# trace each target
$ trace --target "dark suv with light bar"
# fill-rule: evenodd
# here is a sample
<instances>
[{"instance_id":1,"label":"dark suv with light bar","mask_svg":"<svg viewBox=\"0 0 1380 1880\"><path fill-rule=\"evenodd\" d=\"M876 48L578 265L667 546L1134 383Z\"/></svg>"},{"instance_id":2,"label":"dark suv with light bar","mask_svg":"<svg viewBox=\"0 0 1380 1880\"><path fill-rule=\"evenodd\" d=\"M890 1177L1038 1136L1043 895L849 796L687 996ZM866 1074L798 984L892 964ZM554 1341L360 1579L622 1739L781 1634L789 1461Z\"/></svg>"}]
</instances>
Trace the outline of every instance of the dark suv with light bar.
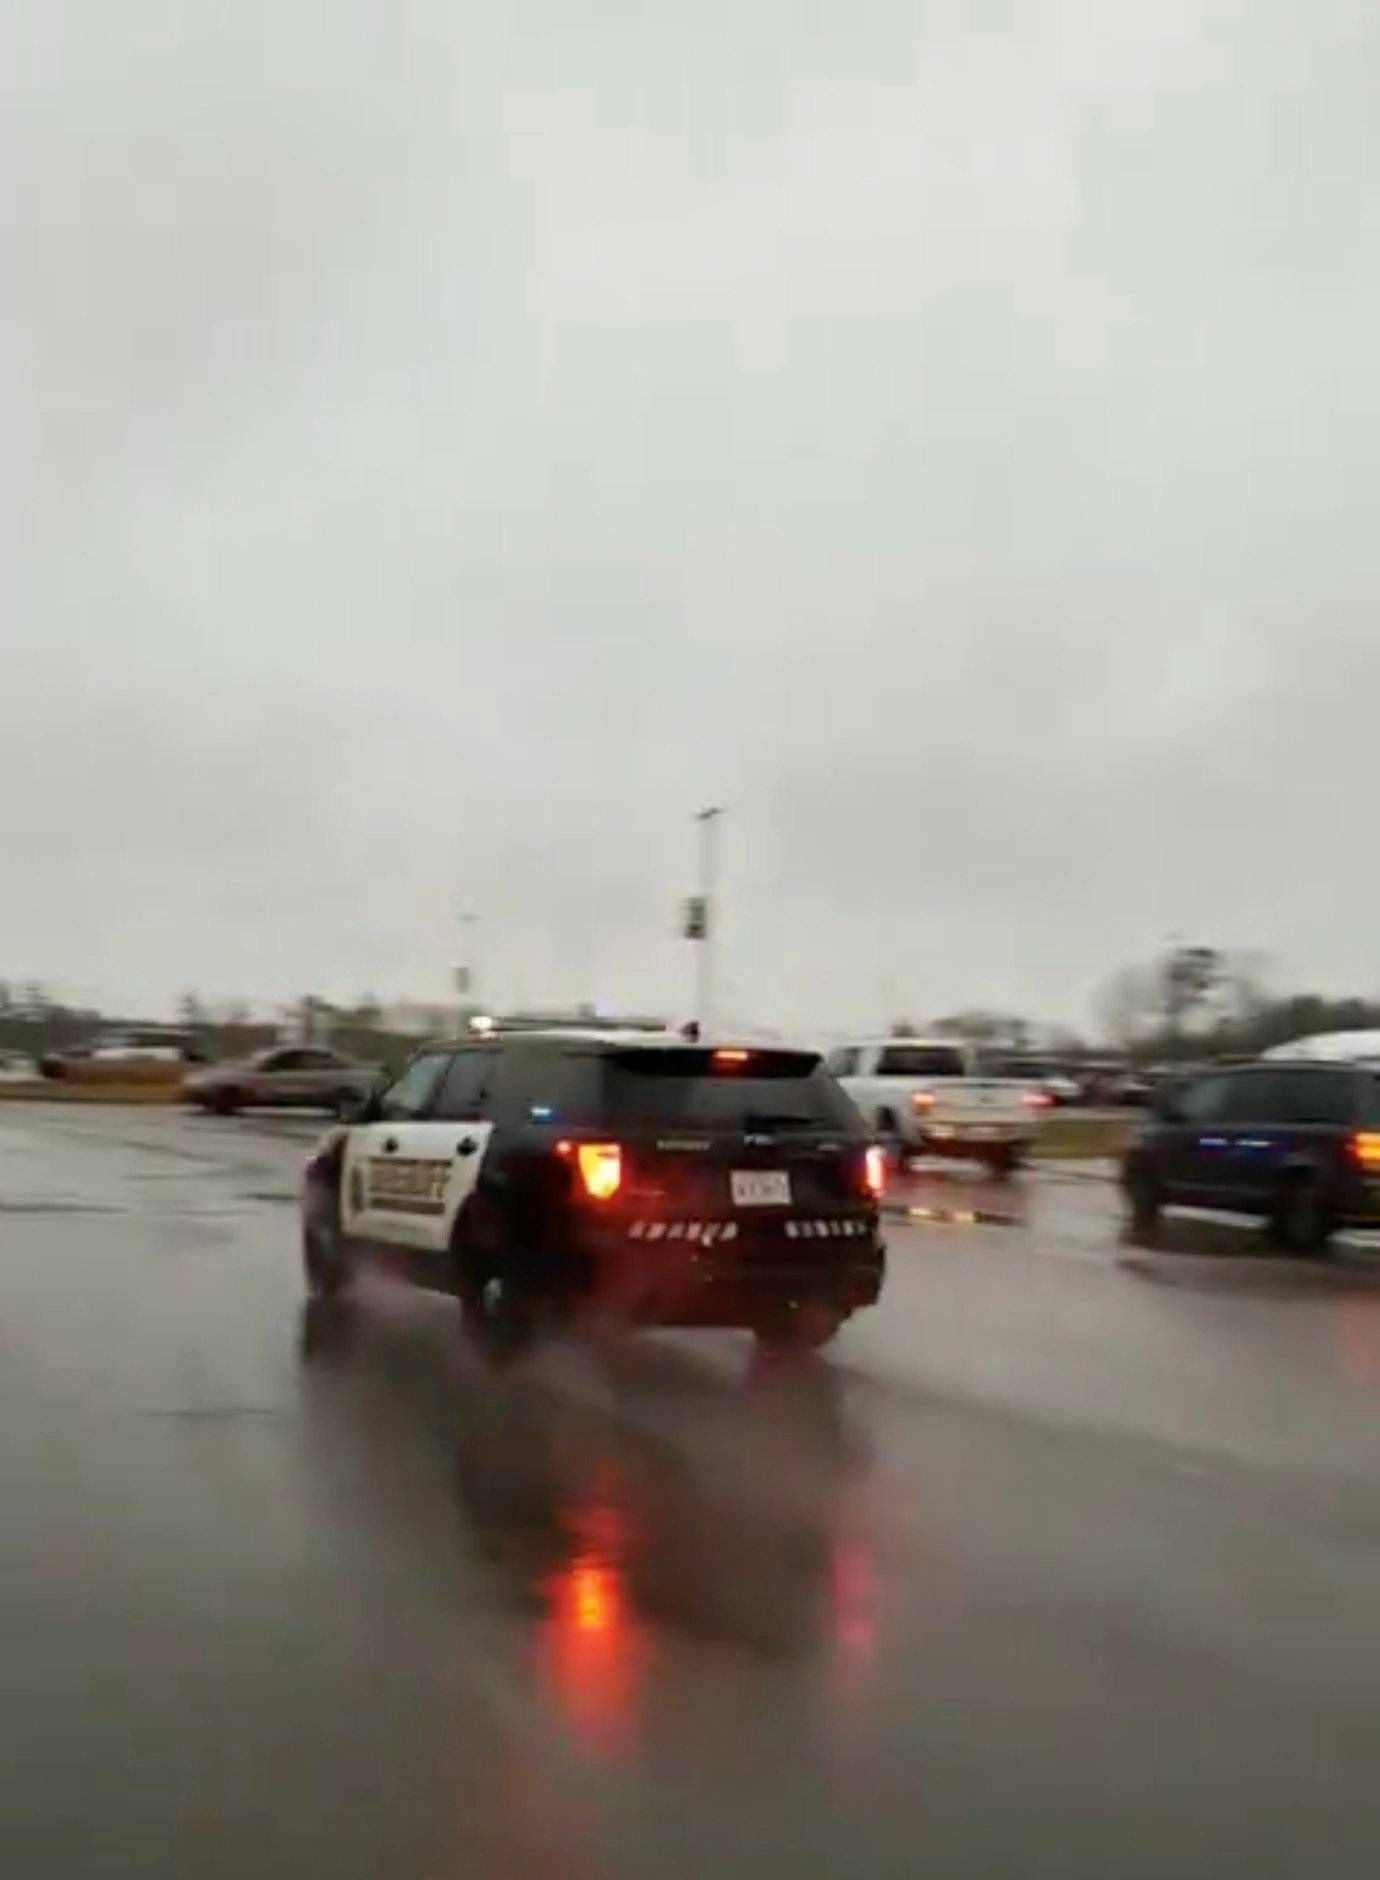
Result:
<instances>
[{"instance_id":1,"label":"dark suv with light bar","mask_svg":"<svg viewBox=\"0 0 1380 1880\"><path fill-rule=\"evenodd\" d=\"M1164 1086L1152 1096L1152 1116L1126 1154L1121 1175L1135 1233L1152 1233L1163 1207L1179 1205L1242 1213L1265 1218L1282 1244L1301 1251L1323 1246L1334 1230L1346 1226L1380 1226L1380 1065L1265 1060Z\"/></svg>"},{"instance_id":2,"label":"dark suv with light bar","mask_svg":"<svg viewBox=\"0 0 1380 1880\"><path fill-rule=\"evenodd\" d=\"M491 1351L513 1350L544 1325L585 1317L621 1324L743 1327L770 1344L823 1344L854 1311L878 1300L885 1265L878 1210L884 1163L855 1107L813 1051L689 1045L672 1037L563 1033L518 1034L426 1048L326 1141L307 1167L303 1203L304 1258L309 1292L330 1297L345 1291L362 1258L377 1254L415 1283L459 1295L467 1322Z\"/></svg>"}]
</instances>

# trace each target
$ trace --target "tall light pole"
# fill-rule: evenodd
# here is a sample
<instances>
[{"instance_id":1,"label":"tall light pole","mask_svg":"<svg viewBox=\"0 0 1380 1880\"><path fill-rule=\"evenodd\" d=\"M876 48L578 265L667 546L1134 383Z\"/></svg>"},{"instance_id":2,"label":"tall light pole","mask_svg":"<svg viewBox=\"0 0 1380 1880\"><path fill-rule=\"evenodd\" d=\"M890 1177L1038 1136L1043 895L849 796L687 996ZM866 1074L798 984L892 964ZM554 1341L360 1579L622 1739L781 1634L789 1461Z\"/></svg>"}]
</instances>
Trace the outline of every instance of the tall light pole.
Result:
<instances>
[{"instance_id":1,"label":"tall light pole","mask_svg":"<svg viewBox=\"0 0 1380 1880\"><path fill-rule=\"evenodd\" d=\"M692 908L686 931L697 946L696 967L695 1018L701 1038L707 1039L711 1031L713 1012L713 948L717 915L715 906L719 856L718 829L725 812L724 805L701 809L696 816L699 833L699 858L698 907Z\"/></svg>"},{"instance_id":2,"label":"tall light pole","mask_svg":"<svg viewBox=\"0 0 1380 1880\"><path fill-rule=\"evenodd\" d=\"M458 916L461 938L461 957L454 970L454 985L457 997L457 1024L463 1036L464 1029L461 1019L461 1013L466 1002L474 1002L478 980L475 935L479 920L477 913L465 911Z\"/></svg>"}]
</instances>

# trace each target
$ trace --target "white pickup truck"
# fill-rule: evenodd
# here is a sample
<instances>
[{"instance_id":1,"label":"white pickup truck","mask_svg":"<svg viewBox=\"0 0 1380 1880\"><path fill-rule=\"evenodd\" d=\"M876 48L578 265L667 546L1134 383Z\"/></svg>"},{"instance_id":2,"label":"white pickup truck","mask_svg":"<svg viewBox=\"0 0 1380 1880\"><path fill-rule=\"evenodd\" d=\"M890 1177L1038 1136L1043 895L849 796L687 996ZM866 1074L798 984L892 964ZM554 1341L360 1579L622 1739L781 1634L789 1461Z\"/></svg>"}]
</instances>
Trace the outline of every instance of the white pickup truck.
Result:
<instances>
[{"instance_id":1,"label":"white pickup truck","mask_svg":"<svg viewBox=\"0 0 1380 1880\"><path fill-rule=\"evenodd\" d=\"M965 1045L949 1040L890 1038L840 1046L826 1054L826 1063L876 1133L904 1155L927 1154L979 1159L1000 1174L1019 1166L1051 1102L1047 1093L1028 1082L980 1075L974 1053Z\"/></svg>"}]
</instances>

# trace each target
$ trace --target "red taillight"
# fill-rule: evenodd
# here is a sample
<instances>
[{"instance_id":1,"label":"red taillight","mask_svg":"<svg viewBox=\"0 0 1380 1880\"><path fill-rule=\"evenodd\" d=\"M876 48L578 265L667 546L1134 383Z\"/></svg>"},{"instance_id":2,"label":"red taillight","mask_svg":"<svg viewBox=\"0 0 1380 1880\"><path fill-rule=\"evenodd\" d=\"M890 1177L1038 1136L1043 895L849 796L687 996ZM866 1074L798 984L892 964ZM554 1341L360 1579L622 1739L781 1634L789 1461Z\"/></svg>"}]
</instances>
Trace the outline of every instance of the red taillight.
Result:
<instances>
[{"instance_id":1,"label":"red taillight","mask_svg":"<svg viewBox=\"0 0 1380 1880\"><path fill-rule=\"evenodd\" d=\"M716 1048L712 1054L712 1063L716 1069L736 1069L748 1064L751 1054L747 1049L735 1048Z\"/></svg>"},{"instance_id":2,"label":"red taillight","mask_svg":"<svg viewBox=\"0 0 1380 1880\"><path fill-rule=\"evenodd\" d=\"M911 1097L911 1104L913 1109L918 1112L929 1111L934 1105L936 1100L934 1092L927 1090L916 1090Z\"/></svg>"},{"instance_id":3,"label":"red taillight","mask_svg":"<svg viewBox=\"0 0 1380 1880\"><path fill-rule=\"evenodd\" d=\"M580 1143L577 1150L577 1165L586 1194L593 1200L606 1200L612 1198L620 1189L622 1177L622 1151L618 1144Z\"/></svg>"},{"instance_id":4,"label":"red taillight","mask_svg":"<svg viewBox=\"0 0 1380 1880\"><path fill-rule=\"evenodd\" d=\"M881 1197L885 1190L886 1182L886 1161L883 1149L877 1145L871 1145L866 1149L864 1164L864 1182L869 1193L875 1197Z\"/></svg>"},{"instance_id":5,"label":"red taillight","mask_svg":"<svg viewBox=\"0 0 1380 1880\"><path fill-rule=\"evenodd\" d=\"M1023 1093L1023 1101L1026 1107L1037 1110L1042 1110L1052 1107L1053 1099L1048 1092L1041 1090L1032 1090Z\"/></svg>"},{"instance_id":6,"label":"red taillight","mask_svg":"<svg viewBox=\"0 0 1380 1880\"><path fill-rule=\"evenodd\" d=\"M1353 1159L1363 1170L1380 1174L1380 1131L1363 1130L1354 1133L1349 1141Z\"/></svg>"}]
</instances>

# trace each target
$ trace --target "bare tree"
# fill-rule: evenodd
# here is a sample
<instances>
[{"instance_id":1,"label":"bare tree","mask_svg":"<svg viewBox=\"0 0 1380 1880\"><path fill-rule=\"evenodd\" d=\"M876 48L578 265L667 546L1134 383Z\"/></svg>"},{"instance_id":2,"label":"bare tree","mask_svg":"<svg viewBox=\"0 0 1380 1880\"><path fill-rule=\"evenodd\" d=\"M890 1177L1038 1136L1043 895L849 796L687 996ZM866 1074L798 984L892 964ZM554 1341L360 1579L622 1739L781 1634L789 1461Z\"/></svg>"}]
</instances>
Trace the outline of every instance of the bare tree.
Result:
<instances>
[{"instance_id":1,"label":"bare tree","mask_svg":"<svg viewBox=\"0 0 1380 1880\"><path fill-rule=\"evenodd\" d=\"M1244 1029L1251 1028L1271 1004L1267 983L1269 956L1260 950L1243 950L1224 955L1217 988L1218 1001L1224 1021Z\"/></svg>"},{"instance_id":2,"label":"bare tree","mask_svg":"<svg viewBox=\"0 0 1380 1880\"><path fill-rule=\"evenodd\" d=\"M208 1009L195 991L188 991L179 999L178 1008L179 1022L188 1029L202 1029L209 1021Z\"/></svg>"},{"instance_id":3,"label":"bare tree","mask_svg":"<svg viewBox=\"0 0 1380 1880\"><path fill-rule=\"evenodd\" d=\"M1100 1029L1109 1042L1121 1049L1129 1049L1157 1027L1162 1017L1161 987L1155 969L1141 965L1121 967L1109 977L1097 991L1094 1002Z\"/></svg>"},{"instance_id":4,"label":"bare tree","mask_svg":"<svg viewBox=\"0 0 1380 1880\"><path fill-rule=\"evenodd\" d=\"M1058 1056L1076 1055L1085 1049L1085 1044L1081 1035L1071 1027L1060 1025L1053 1025L1048 1028L1047 1041L1049 1051Z\"/></svg>"},{"instance_id":5,"label":"bare tree","mask_svg":"<svg viewBox=\"0 0 1380 1880\"><path fill-rule=\"evenodd\" d=\"M1186 1019L1202 1009L1221 979L1223 967L1222 957L1216 949L1199 945L1174 947L1158 964L1161 1008L1167 1029L1173 1037L1182 1030Z\"/></svg>"},{"instance_id":6,"label":"bare tree","mask_svg":"<svg viewBox=\"0 0 1380 1880\"><path fill-rule=\"evenodd\" d=\"M972 1009L949 1015L937 1021L934 1028L937 1033L978 1045L999 1045L1019 1051L1029 1048L1031 1027L1028 1021L1018 1016L979 1009Z\"/></svg>"},{"instance_id":7,"label":"bare tree","mask_svg":"<svg viewBox=\"0 0 1380 1880\"><path fill-rule=\"evenodd\" d=\"M1101 1029L1110 1042L1127 1049L1141 1043L1174 1055L1190 1039L1213 1041L1221 1048L1235 1048L1270 1002L1264 988L1265 955L1253 951L1227 952L1212 947L1176 945L1149 962L1126 966L1109 977L1096 994L1095 1003Z\"/></svg>"}]
</instances>

